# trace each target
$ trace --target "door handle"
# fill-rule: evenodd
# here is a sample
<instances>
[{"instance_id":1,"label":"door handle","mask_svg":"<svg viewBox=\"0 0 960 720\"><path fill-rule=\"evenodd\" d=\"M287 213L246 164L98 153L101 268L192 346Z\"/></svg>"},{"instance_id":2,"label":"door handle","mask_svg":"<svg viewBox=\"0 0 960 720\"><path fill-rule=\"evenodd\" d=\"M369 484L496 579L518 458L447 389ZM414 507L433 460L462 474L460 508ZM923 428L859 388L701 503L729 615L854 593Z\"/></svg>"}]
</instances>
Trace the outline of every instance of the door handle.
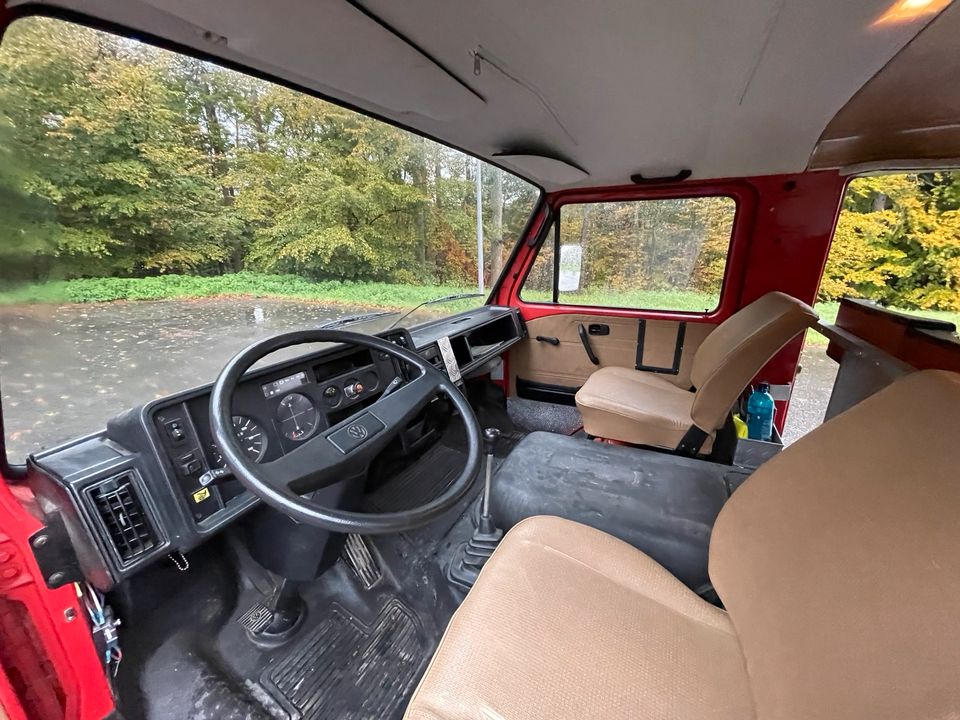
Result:
<instances>
[{"instance_id":1,"label":"door handle","mask_svg":"<svg viewBox=\"0 0 960 720\"><path fill-rule=\"evenodd\" d=\"M534 338L538 342L545 342L551 345L556 346L560 346L560 342L559 338L539 335Z\"/></svg>"},{"instance_id":2,"label":"door handle","mask_svg":"<svg viewBox=\"0 0 960 720\"><path fill-rule=\"evenodd\" d=\"M610 330L609 325L605 324L599 324L595 323L588 326L588 331L589 335L596 336L607 336L610 334Z\"/></svg>"},{"instance_id":3,"label":"door handle","mask_svg":"<svg viewBox=\"0 0 960 720\"><path fill-rule=\"evenodd\" d=\"M584 325L580 323L578 329L579 336L588 357L593 365L598 365L601 363L593 350L590 342L588 332Z\"/></svg>"}]
</instances>

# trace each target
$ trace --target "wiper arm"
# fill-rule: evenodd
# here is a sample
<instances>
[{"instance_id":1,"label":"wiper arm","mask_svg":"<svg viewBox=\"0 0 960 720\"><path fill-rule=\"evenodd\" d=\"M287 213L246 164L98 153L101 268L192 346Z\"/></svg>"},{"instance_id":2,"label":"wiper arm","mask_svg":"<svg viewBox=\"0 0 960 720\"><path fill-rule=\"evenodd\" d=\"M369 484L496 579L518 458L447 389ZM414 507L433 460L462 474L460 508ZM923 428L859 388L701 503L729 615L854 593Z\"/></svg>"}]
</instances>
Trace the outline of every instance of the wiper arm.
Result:
<instances>
[{"instance_id":1,"label":"wiper arm","mask_svg":"<svg viewBox=\"0 0 960 720\"><path fill-rule=\"evenodd\" d=\"M454 294L428 300L420 303L404 313L388 326L386 330L391 329L401 322L414 312L419 309L428 305L439 304L452 301L480 297L484 295L480 293L461 293L459 294Z\"/></svg>"},{"instance_id":2,"label":"wiper arm","mask_svg":"<svg viewBox=\"0 0 960 720\"><path fill-rule=\"evenodd\" d=\"M336 319L329 321L318 326L318 329L329 329L341 327L359 322L363 322L380 317L396 314L400 311L392 310L382 311L359 314Z\"/></svg>"}]
</instances>

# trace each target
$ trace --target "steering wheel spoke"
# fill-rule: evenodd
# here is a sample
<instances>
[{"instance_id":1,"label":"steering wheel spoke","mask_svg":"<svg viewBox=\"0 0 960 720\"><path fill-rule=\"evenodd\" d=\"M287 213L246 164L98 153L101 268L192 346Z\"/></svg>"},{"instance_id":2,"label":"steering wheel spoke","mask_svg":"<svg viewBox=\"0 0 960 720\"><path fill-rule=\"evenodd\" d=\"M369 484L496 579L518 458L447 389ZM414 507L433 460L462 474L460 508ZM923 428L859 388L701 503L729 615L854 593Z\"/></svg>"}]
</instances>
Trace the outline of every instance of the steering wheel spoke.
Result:
<instances>
[{"instance_id":1,"label":"steering wheel spoke","mask_svg":"<svg viewBox=\"0 0 960 720\"><path fill-rule=\"evenodd\" d=\"M333 484L339 480L338 473L342 464L342 455L323 435L312 439L290 452L264 465L264 478L271 487L278 491L301 495Z\"/></svg>"},{"instance_id":2,"label":"steering wheel spoke","mask_svg":"<svg viewBox=\"0 0 960 720\"><path fill-rule=\"evenodd\" d=\"M394 436L398 432L441 392L443 385L438 379L428 374L424 373L412 379L390 394L382 397L367 410L383 423Z\"/></svg>"}]
</instances>

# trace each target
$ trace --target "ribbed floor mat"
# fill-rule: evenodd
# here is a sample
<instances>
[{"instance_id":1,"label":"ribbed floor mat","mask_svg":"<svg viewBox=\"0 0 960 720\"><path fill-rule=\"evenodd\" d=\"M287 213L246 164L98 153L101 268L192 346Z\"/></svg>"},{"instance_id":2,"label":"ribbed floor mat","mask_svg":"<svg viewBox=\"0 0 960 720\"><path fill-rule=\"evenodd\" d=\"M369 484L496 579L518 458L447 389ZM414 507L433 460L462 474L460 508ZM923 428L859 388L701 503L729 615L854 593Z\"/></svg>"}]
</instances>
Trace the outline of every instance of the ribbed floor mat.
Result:
<instances>
[{"instance_id":1,"label":"ribbed floor mat","mask_svg":"<svg viewBox=\"0 0 960 720\"><path fill-rule=\"evenodd\" d=\"M367 497L366 502L374 509L381 512L401 511L422 505L438 496L453 482L464 467L465 454L442 444L436 444L412 465L380 487Z\"/></svg>"},{"instance_id":2,"label":"ribbed floor mat","mask_svg":"<svg viewBox=\"0 0 960 720\"><path fill-rule=\"evenodd\" d=\"M427 655L427 649L413 612L398 600L391 600L371 626L365 626L344 609L333 605L329 614L312 633L292 649L291 653L265 672L261 683L294 717L306 720L387 718L400 713L406 702Z\"/></svg>"}]
</instances>

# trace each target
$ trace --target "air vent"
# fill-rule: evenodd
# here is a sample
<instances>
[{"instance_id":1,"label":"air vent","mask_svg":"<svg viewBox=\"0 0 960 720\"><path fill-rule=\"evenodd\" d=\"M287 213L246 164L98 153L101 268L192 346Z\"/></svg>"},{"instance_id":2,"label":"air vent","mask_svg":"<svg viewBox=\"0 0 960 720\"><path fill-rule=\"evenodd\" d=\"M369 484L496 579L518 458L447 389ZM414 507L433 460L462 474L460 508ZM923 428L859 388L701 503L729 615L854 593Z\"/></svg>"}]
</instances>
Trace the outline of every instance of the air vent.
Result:
<instances>
[{"instance_id":1,"label":"air vent","mask_svg":"<svg viewBox=\"0 0 960 720\"><path fill-rule=\"evenodd\" d=\"M158 538L134 483L132 474L126 473L109 479L88 490L89 497L106 533L122 565L128 565L157 546Z\"/></svg>"}]
</instances>

